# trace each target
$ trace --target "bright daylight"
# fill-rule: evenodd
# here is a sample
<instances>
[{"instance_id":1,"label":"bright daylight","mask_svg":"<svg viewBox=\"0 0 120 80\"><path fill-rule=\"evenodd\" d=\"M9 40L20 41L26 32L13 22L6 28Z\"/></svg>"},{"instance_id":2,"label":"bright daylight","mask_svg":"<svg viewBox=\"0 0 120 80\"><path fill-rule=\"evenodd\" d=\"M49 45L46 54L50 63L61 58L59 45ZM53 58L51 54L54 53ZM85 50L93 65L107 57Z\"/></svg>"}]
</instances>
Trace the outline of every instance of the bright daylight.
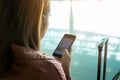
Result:
<instances>
[{"instance_id":1,"label":"bright daylight","mask_svg":"<svg viewBox=\"0 0 120 80\"><path fill-rule=\"evenodd\" d=\"M77 35L77 38L74 44L73 45L73 49L71 71L72 79L75 80L97 80L98 60L98 46L100 42L101 42L103 38L108 38L107 54L106 67L106 80L111 80L120 69L120 33L119 29L120 25L120 0L51 0L51 8L49 20L49 27L44 39L43 40L44 43L41 44L45 46L43 46L42 51L47 51L51 53L49 55L53 56L52 55L52 54L62 37L64 33L69 33ZM103 75L103 67L104 53L105 48L104 46L101 55L102 55L101 70L101 80L104 80L102 79ZM50 48L46 46L50 46L52 48Z\"/></svg>"}]
</instances>

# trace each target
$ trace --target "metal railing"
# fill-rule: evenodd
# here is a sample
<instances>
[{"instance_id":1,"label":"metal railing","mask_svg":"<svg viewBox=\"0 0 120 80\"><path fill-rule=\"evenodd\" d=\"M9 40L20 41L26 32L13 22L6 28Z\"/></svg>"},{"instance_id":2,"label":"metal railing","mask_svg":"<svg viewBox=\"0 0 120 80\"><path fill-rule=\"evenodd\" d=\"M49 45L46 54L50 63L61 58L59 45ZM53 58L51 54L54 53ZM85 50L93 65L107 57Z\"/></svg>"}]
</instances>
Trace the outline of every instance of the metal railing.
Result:
<instances>
[{"instance_id":1,"label":"metal railing","mask_svg":"<svg viewBox=\"0 0 120 80\"><path fill-rule=\"evenodd\" d=\"M103 47L104 47L104 58L103 71L103 79L101 80L106 80L106 71L107 57L107 52L108 42L108 38L106 38L102 40L98 46L98 66L97 70L98 68L97 73L97 80L100 80L101 78L101 59Z\"/></svg>"}]
</instances>

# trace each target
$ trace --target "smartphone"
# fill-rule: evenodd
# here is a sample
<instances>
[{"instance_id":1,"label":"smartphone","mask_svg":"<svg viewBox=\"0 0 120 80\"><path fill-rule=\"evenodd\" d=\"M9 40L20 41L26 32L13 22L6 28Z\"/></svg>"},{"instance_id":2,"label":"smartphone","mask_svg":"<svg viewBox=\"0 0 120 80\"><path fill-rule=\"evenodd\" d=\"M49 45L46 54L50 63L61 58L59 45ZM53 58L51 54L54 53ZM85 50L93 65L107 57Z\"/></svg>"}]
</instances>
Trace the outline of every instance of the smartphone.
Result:
<instances>
[{"instance_id":1,"label":"smartphone","mask_svg":"<svg viewBox=\"0 0 120 80\"><path fill-rule=\"evenodd\" d=\"M64 34L64 35L60 42L53 53L53 57L54 56L61 58L62 56L62 49L67 49L71 48L72 45L76 38L76 36L71 34Z\"/></svg>"}]
</instances>

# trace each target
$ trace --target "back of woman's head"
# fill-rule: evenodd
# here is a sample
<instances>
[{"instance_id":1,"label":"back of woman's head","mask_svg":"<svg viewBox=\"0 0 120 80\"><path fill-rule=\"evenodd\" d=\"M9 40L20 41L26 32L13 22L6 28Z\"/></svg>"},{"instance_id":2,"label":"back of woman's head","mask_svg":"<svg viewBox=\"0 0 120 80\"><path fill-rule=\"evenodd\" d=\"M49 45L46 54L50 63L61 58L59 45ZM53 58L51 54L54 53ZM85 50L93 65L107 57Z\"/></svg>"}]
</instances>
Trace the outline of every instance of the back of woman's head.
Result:
<instances>
[{"instance_id":1,"label":"back of woman's head","mask_svg":"<svg viewBox=\"0 0 120 80\"><path fill-rule=\"evenodd\" d=\"M27 47L28 48L32 48L36 50L39 50L40 41L47 27L46 25L47 23L47 18L45 18L46 13L49 7L45 7L48 6L49 6L49 0L1 0L0 3L2 4L0 10L1 8L0 17L1 15L0 22L0 55L4 55L2 54L5 53L7 47L5 46L8 46L12 44L15 44ZM1 63L0 65L1 67Z\"/></svg>"},{"instance_id":2,"label":"back of woman's head","mask_svg":"<svg viewBox=\"0 0 120 80\"><path fill-rule=\"evenodd\" d=\"M45 1L49 1L47 0L4 0L3 3L3 9L2 13L3 11L2 20L2 25L0 27L0 31L1 33L0 38L5 40L2 40L9 43L10 43L23 45L31 48L38 49L39 47L40 38L41 34L40 33L41 27L47 27L45 26L40 25L42 24L42 21L43 17L42 19L43 14L44 6Z\"/></svg>"}]
</instances>

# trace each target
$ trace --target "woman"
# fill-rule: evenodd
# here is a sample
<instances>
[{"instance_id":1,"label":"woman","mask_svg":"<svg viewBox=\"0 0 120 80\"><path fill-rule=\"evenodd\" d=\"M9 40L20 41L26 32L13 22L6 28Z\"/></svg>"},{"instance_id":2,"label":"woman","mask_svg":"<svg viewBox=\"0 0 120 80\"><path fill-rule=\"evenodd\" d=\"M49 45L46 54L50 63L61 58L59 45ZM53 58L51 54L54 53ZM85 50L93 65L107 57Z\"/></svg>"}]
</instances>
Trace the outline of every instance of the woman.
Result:
<instances>
[{"instance_id":1,"label":"woman","mask_svg":"<svg viewBox=\"0 0 120 80\"><path fill-rule=\"evenodd\" d=\"M49 14L50 2L49 0L2 0L0 1L1 5L0 16L1 16L0 21L0 64L0 80L4 79L7 80L70 80L70 74L69 70L71 57L71 51L69 52L68 50L64 49L63 51L63 55L62 59L55 58L55 59L49 57L45 55L39 54L38 51L40 51L40 42L46 31L48 24L48 18Z\"/></svg>"}]
</instances>

